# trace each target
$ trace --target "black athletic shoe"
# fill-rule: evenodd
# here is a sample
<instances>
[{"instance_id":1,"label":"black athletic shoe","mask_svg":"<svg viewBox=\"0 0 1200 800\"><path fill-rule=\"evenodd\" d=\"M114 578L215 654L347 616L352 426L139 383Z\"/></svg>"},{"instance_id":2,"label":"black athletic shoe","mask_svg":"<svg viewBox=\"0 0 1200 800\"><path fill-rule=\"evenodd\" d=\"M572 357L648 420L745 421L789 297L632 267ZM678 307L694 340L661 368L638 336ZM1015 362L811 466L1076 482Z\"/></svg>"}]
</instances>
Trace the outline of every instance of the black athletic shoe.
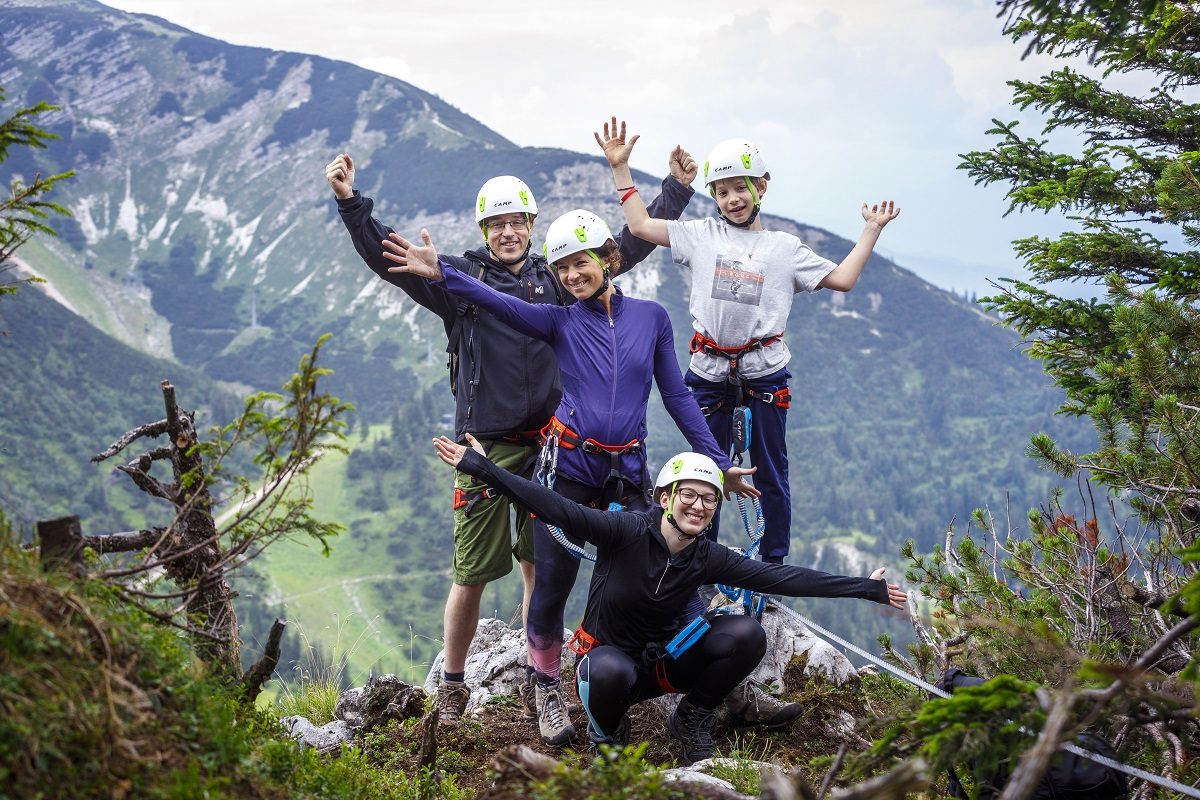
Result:
<instances>
[{"instance_id":1,"label":"black athletic shoe","mask_svg":"<svg viewBox=\"0 0 1200 800\"><path fill-rule=\"evenodd\" d=\"M682 753L681 761L685 766L711 757L714 749L712 730L716 717L716 709L705 709L694 705L685 697L680 702L677 708L668 720L668 729L671 735L680 742Z\"/></svg>"}]
</instances>

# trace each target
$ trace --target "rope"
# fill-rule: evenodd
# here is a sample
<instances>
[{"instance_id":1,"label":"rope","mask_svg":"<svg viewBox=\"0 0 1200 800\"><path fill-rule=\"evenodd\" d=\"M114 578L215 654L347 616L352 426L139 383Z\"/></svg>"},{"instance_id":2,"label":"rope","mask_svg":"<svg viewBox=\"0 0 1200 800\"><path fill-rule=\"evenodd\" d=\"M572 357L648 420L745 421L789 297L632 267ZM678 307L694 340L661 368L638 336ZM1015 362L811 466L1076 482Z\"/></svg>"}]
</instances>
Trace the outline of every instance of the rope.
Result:
<instances>
[{"instance_id":1,"label":"rope","mask_svg":"<svg viewBox=\"0 0 1200 800\"><path fill-rule=\"evenodd\" d=\"M539 466L536 475L537 482L549 490L553 491L558 457L558 440L556 436L550 435L544 443ZM586 551L584 547L573 542L567 537L561 527L545 523L551 537L572 555L578 559L595 562L596 556Z\"/></svg>"},{"instance_id":2,"label":"rope","mask_svg":"<svg viewBox=\"0 0 1200 800\"><path fill-rule=\"evenodd\" d=\"M774 607L778 610L798 621L820 636L853 652L907 682L930 693L943 698L949 698L949 693L888 663L820 626L798 612L775 602ZM1192 798L1200 798L1200 791L1196 788L1118 761L1070 743L1063 743L1061 749L1137 778L1166 788Z\"/></svg>"}]
</instances>

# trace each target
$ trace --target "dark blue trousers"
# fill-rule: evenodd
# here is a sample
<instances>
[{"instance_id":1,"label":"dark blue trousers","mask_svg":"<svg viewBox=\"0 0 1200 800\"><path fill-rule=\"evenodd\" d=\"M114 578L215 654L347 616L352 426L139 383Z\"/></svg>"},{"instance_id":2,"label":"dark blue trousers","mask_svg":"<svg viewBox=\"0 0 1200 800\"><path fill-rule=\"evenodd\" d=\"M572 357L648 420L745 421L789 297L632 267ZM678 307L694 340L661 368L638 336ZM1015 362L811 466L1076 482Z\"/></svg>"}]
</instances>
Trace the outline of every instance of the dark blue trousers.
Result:
<instances>
[{"instance_id":1,"label":"dark blue trousers","mask_svg":"<svg viewBox=\"0 0 1200 800\"><path fill-rule=\"evenodd\" d=\"M787 410L746 396L743 401L751 413L751 441L748 453L751 465L758 468L752 477L753 484L762 492L761 502L766 531L759 549L764 559L782 559L789 553L790 543L791 509L788 463L785 435ZM685 375L685 382L702 408L709 408L721 404L719 409L707 415L706 421L719 446L728 453L732 443L732 410L734 402L733 387L726 382L714 383L701 378L689 369ZM744 380L744 384L757 391L776 391L786 386L791 375L785 368L760 378ZM719 511L707 536L714 541L718 541ZM728 544L745 547L749 543L735 536Z\"/></svg>"}]
</instances>

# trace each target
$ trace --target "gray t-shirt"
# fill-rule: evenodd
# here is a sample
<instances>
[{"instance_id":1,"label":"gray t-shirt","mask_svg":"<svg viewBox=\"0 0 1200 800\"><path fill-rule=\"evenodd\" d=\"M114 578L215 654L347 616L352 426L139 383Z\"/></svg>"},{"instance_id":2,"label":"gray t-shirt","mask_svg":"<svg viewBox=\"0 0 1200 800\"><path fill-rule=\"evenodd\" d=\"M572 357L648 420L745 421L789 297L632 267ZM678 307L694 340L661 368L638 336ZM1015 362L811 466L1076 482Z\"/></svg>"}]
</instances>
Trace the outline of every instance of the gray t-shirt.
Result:
<instances>
[{"instance_id":1,"label":"gray t-shirt","mask_svg":"<svg viewBox=\"0 0 1200 800\"><path fill-rule=\"evenodd\" d=\"M713 218L691 221L667 221L673 261L692 271L690 306L694 329L724 347L738 347L785 331L794 293L816 291L821 281L838 265L814 253L794 235L777 231L747 231ZM790 351L782 340L739 358L739 373L746 378L761 377L785 367L790 359ZM729 361L701 352L693 354L689 368L705 380L717 382L726 380Z\"/></svg>"}]
</instances>

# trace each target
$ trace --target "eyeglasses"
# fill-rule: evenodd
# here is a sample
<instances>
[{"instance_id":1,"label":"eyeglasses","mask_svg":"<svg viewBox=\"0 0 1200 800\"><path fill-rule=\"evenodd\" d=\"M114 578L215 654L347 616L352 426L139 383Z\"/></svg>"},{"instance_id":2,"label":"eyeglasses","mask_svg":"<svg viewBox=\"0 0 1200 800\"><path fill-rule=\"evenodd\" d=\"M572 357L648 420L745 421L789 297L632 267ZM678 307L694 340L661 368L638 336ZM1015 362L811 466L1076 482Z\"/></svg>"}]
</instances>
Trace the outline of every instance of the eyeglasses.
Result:
<instances>
[{"instance_id":1,"label":"eyeglasses","mask_svg":"<svg viewBox=\"0 0 1200 800\"><path fill-rule=\"evenodd\" d=\"M719 498L717 494L701 493L689 488L681 488L676 493L676 497L686 505L693 505L698 499L702 503L704 508L712 510L716 508Z\"/></svg>"},{"instance_id":2,"label":"eyeglasses","mask_svg":"<svg viewBox=\"0 0 1200 800\"><path fill-rule=\"evenodd\" d=\"M514 233L520 233L528 231L529 224L527 219L522 218L515 220L508 220L490 219L485 221L484 225L490 233L501 233L510 225Z\"/></svg>"}]
</instances>

